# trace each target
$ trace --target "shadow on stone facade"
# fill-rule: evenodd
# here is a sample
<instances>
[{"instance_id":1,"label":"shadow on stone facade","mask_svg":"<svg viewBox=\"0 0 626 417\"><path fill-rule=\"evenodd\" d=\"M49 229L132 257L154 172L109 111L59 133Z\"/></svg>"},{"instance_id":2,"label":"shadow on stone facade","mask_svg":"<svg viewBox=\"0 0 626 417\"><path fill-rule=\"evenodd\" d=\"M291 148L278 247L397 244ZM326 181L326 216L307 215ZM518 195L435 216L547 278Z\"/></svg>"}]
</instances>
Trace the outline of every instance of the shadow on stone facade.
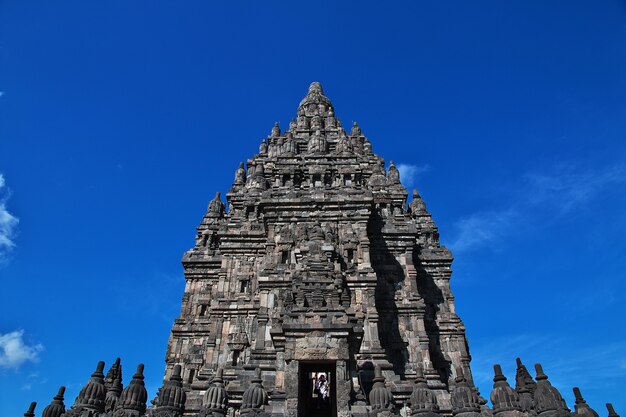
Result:
<instances>
[{"instance_id":1,"label":"shadow on stone facade","mask_svg":"<svg viewBox=\"0 0 626 417\"><path fill-rule=\"evenodd\" d=\"M437 317L440 307L445 301L443 293L432 277L423 266L420 257L419 247L414 253L413 260L417 273L417 287L419 294L423 299L425 304L425 313L424 322L429 342L429 350L434 369L439 373L442 382L448 387L448 382L451 375L451 364L445 357L442 351L440 338L441 336L439 327L437 323Z\"/></svg>"},{"instance_id":2,"label":"shadow on stone facade","mask_svg":"<svg viewBox=\"0 0 626 417\"><path fill-rule=\"evenodd\" d=\"M396 293L402 286L405 280L405 272L388 246L387 241L383 236L383 230L384 222L378 209L372 213L368 227L368 232L371 241L372 265L376 273L377 281L375 296L376 307L379 314L378 334L381 345L393 367L394 373L404 380L408 359L407 342L402 338L398 321L398 309L396 303Z\"/></svg>"}]
</instances>

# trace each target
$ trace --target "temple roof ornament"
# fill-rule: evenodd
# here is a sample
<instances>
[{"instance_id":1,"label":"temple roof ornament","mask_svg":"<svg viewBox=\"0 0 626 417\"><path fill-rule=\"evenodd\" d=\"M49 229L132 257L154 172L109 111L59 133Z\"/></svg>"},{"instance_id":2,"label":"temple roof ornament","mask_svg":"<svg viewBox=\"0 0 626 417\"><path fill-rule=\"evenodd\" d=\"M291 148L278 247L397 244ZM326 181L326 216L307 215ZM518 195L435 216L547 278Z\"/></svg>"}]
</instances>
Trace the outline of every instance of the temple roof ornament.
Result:
<instances>
[{"instance_id":1,"label":"temple roof ornament","mask_svg":"<svg viewBox=\"0 0 626 417\"><path fill-rule=\"evenodd\" d=\"M250 382L250 386L244 391L242 398L241 415L252 414L256 412L262 411L263 407L267 402L269 397L262 384L261 370L256 367L254 377Z\"/></svg>"},{"instance_id":2,"label":"temple roof ornament","mask_svg":"<svg viewBox=\"0 0 626 417\"><path fill-rule=\"evenodd\" d=\"M336 147L335 152L339 154L348 154L353 152L353 147L349 140L349 139L346 134L345 130L341 129L340 135Z\"/></svg>"},{"instance_id":3,"label":"temple roof ornament","mask_svg":"<svg viewBox=\"0 0 626 417\"><path fill-rule=\"evenodd\" d=\"M394 397L390 390L386 387L385 378L382 374L381 366L375 366L375 373L372 390L370 391L369 398L370 405L373 410L390 410L394 408Z\"/></svg>"},{"instance_id":4,"label":"temple roof ornament","mask_svg":"<svg viewBox=\"0 0 626 417\"><path fill-rule=\"evenodd\" d=\"M125 387L121 394L116 408L124 410L127 417L136 417L144 414L146 410L147 394L145 386L143 372L144 368L144 364L138 364L136 372L133 376L131 381L127 387Z\"/></svg>"},{"instance_id":5,"label":"temple roof ornament","mask_svg":"<svg viewBox=\"0 0 626 417\"><path fill-rule=\"evenodd\" d=\"M606 407L608 411L608 417L620 417L615 410L612 404L610 403L606 403Z\"/></svg>"},{"instance_id":6,"label":"temple roof ornament","mask_svg":"<svg viewBox=\"0 0 626 417\"><path fill-rule=\"evenodd\" d=\"M42 413L41 417L60 417L66 411L65 408L64 399L65 387L61 386L59 389L57 394L49 405L45 407Z\"/></svg>"},{"instance_id":7,"label":"temple roof ornament","mask_svg":"<svg viewBox=\"0 0 626 417\"><path fill-rule=\"evenodd\" d=\"M278 122L275 122L271 132L271 137L273 137L275 138L280 136L281 134L281 130Z\"/></svg>"},{"instance_id":8,"label":"temple roof ornament","mask_svg":"<svg viewBox=\"0 0 626 417\"><path fill-rule=\"evenodd\" d=\"M104 411L106 396L106 388L104 384L104 376L103 372L105 364L103 361L99 361L96 370L92 374L90 379L80 392L72 408L79 410L82 408L86 408L91 409L97 412L102 412Z\"/></svg>"},{"instance_id":9,"label":"temple roof ornament","mask_svg":"<svg viewBox=\"0 0 626 417\"><path fill-rule=\"evenodd\" d=\"M500 365L496 364L494 367L494 383L492 392L490 397L493 409L493 413L498 417L507 416L521 415L521 408L518 394L515 390L511 388L502 372Z\"/></svg>"},{"instance_id":10,"label":"temple roof ornament","mask_svg":"<svg viewBox=\"0 0 626 417\"><path fill-rule=\"evenodd\" d=\"M356 121L354 121L353 124L351 131L351 136L361 136L362 134L361 129Z\"/></svg>"},{"instance_id":11,"label":"temple roof ornament","mask_svg":"<svg viewBox=\"0 0 626 417\"><path fill-rule=\"evenodd\" d=\"M159 416L176 417L180 416L184 411L186 398L186 394L183 388L182 378L181 376L182 368L180 364L176 364L172 374L168 380L164 381L162 386L158 393L155 405Z\"/></svg>"},{"instance_id":12,"label":"temple roof ornament","mask_svg":"<svg viewBox=\"0 0 626 417\"><path fill-rule=\"evenodd\" d=\"M462 368L458 367L456 370L455 386L451 392L452 412L454 416L467 417L477 417L480 415L481 407L481 401L476 390L471 387L464 375Z\"/></svg>"},{"instance_id":13,"label":"temple roof ornament","mask_svg":"<svg viewBox=\"0 0 626 417\"><path fill-rule=\"evenodd\" d=\"M122 372L121 359L118 357L108 371L104 380L105 385L107 392L112 389L116 389L119 383L120 391L121 393L122 387L121 389Z\"/></svg>"},{"instance_id":14,"label":"temple roof ornament","mask_svg":"<svg viewBox=\"0 0 626 417\"><path fill-rule=\"evenodd\" d=\"M552 417L568 417L570 412L559 391L548 382L548 377L544 372L540 364L535 364L537 387L534 394L535 410L539 417L547 416Z\"/></svg>"},{"instance_id":15,"label":"temple roof ornament","mask_svg":"<svg viewBox=\"0 0 626 417\"><path fill-rule=\"evenodd\" d=\"M387 175L388 182L393 185L401 184L400 183L400 175L399 171L396 166L395 167L394 161L390 161L390 164Z\"/></svg>"},{"instance_id":16,"label":"temple roof ornament","mask_svg":"<svg viewBox=\"0 0 626 417\"><path fill-rule=\"evenodd\" d=\"M224 216L225 210L225 204L221 200L221 192L216 192L214 199L209 202L207 214L208 217L215 217L220 218Z\"/></svg>"},{"instance_id":17,"label":"temple roof ornament","mask_svg":"<svg viewBox=\"0 0 626 417\"><path fill-rule=\"evenodd\" d=\"M35 411L34 413L37 403L38 402L31 402L30 406L29 407L25 413L22 415L25 417L35 417Z\"/></svg>"},{"instance_id":18,"label":"temple roof ornament","mask_svg":"<svg viewBox=\"0 0 626 417\"><path fill-rule=\"evenodd\" d=\"M421 214L428 214L426 206L417 189L413 189L412 195L413 199L409 205L410 213L414 216Z\"/></svg>"},{"instance_id":19,"label":"temple roof ornament","mask_svg":"<svg viewBox=\"0 0 626 417\"><path fill-rule=\"evenodd\" d=\"M106 388L105 407L105 412L111 412L115 410L120 396L123 389L122 380L122 367L120 358L118 357L107 373L104 382Z\"/></svg>"},{"instance_id":20,"label":"temple roof ornament","mask_svg":"<svg viewBox=\"0 0 626 417\"><path fill-rule=\"evenodd\" d=\"M300 103L298 110L298 115L305 115L308 117L319 116L324 117L327 110L332 110L333 106L329 99L324 95L321 84L318 82L313 82L310 86L307 94Z\"/></svg>"},{"instance_id":21,"label":"temple roof ornament","mask_svg":"<svg viewBox=\"0 0 626 417\"><path fill-rule=\"evenodd\" d=\"M308 153L325 153L327 149L327 143L325 137L320 130L316 130L314 135L310 139L308 143Z\"/></svg>"},{"instance_id":22,"label":"temple roof ornament","mask_svg":"<svg viewBox=\"0 0 626 417\"><path fill-rule=\"evenodd\" d=\"M586 402L582 396L580 389L574 386L573 391L575 398L575 411L571 414L576 417L599 417L598 413L589 406Z\"/></svg>"},{"instance_id":23,"label":"temple roof ornament","mask_svg":"<svg viewBox=\"0 0 626 417\"><path fill-rule=\"evenodd\" d=\"M204 405L199 414L200 417L213 416L224 416L228 408L228 395L224 386L223 375L223 369L219 368L212 380L210 386L207 390L204 396Z\"/></svg>"},{"instance_id":24,"label":"temple roof ornament","mask_svg":"<svg viewBox=\"0 0 626 417\"><path fill-rule=\"evenodd\" d=\"M240 186L245 184L246 180L246 173L243 162L240 162L235 174L234 185L238 185Z\"/></svg>"},{"instance_id":25,"label":"temple roof ornament","mask_svg":"<svg viewBox=\"0 0 626 417\"><path fill-rule=\"evenodd\" d=\"M247 187L254 189L266 190L269 185L267 180L265 177L265 172L263 162L259 162L254 168L253 174L249 176L247 180Z\"/></svg>"},{"instance_id":26,"label":"temple roof ornament","mask_svg":"<svg viewBox=\"0 0 626 417\"><path fill-rule=\"evenodd\" d=\"M434 417L438 415L439 408L437 402L436 394L428 387L426 379L424 376L422 367L418 366L416 370L416 377L412 393L409 400L411 413L411 416L430 417Z\"/></svg>"},{"instance_id":27,"label":"temple roof ornament","mask_svg":"<svg viewBox=\"0 0 626 417\"><path fill-rule=\"evenodd\" d=\"M522 362L520 358L516 358L517 369L516 370L516 389L520 394L522 389L527 389L533 396L537 386L537 384L532 377L525 366Z\"/></svg>"}]
</instances>

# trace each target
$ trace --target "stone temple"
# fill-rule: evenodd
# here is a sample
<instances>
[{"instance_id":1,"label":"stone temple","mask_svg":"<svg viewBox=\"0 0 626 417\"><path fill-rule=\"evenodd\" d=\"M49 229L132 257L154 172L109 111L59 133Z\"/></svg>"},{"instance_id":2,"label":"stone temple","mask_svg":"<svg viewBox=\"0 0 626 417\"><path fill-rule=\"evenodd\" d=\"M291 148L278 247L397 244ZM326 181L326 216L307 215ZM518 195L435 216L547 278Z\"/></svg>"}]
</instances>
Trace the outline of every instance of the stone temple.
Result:
<instances>
[{"instance_id":1,"label":"stone temple","mask_svg":"<svg viewBox=\"0 0 626 417\"><path fill-rule=\"evenodd\" d=\"M392 161L387 167L355 122L348 133L336 117L334 107L316 81L299 104L296 117L284 133L276 123L268 137L261 142L258 152L237 168L225 204L217 193L198 227L194 246L182 256L186 282L180 316L174 323L167 350L164 384L148 409L141 363L127 387L122 385L122 368L119 358L105 375L102 361L69 410L64 407L64 387L42 413L43 417L235 416L292 417L448 416L469 417L598 417L575 387L576 407L573 413L538 364L534 380L519 358L514 389L496 364L490 408L473 383L465 327L456 313L450 285L452 253L440 244L438 230L420 195L414 190L411 203L407 205L408 194ZM24 416L34 416L34 403ZM618 416L608 403L609 417Z\"/></svg>"}]
</instances>

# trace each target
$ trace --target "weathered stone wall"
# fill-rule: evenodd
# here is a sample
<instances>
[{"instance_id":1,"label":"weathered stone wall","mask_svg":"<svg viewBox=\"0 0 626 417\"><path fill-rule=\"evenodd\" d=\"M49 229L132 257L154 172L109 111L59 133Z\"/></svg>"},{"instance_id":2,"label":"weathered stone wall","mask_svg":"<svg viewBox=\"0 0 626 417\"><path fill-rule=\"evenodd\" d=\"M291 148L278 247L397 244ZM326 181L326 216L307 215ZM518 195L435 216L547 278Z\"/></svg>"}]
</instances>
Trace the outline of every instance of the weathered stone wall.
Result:
<instances>
[{"instance_id":1,"label":"weathered stone wall","mask_svg":"<svg viewBox=\"0 0 626 417\"><path fill-rule=\"evenodd\" d=\"M454 383L456 367L461 368L472 383L464 326L454 311L454 300L449 287L451 254L439 245L437 229L418 194L409 208L406 204L407 193L392 162L387 171L383 159L372 152L372 146L355 122L350 133L346 133L319 85L314 83L298 108L297 116L285 133L276 125L260 147L259 152L238 168L226 205L216 196L199 227L195 246L183 256L187 284L180 316L173 328L166 359L168 375L175 364L182 363L188 410L199 409L210 378L218 368L224 368L224 378L233 403L237 403L243 380L256 366L263 368L268 390L284 394L288 402L294 399L286 386L285 373L293 361L333 360L344 361L347 388L341 393L347 408L357 394L367 395L375 366L380 366L398 399L409 398L418 365L423 368L429 385L435 390L444 409L450 409L449 390Z\"/></svg>"}]
</instances>

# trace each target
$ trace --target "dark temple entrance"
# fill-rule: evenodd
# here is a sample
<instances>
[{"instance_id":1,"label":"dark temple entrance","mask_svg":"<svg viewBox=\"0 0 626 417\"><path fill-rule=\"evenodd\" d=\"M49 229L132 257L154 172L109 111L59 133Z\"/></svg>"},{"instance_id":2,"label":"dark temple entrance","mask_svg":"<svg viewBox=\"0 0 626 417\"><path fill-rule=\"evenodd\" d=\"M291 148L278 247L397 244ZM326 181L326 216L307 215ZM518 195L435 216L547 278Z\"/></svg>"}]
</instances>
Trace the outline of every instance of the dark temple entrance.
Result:
<instances>
[{"instance_id":1,"label":"dark temple entrance","mask_svg":"<svg viewBox=\"0 0 626 417\"><path fill-rule=\"evenodd\" d=\"M299 387L298 416L305 417L337 417L336 396L336 365L334 361L317 361L313 362L301 361L299 365Z\"/></svg>"}]
</instances>

